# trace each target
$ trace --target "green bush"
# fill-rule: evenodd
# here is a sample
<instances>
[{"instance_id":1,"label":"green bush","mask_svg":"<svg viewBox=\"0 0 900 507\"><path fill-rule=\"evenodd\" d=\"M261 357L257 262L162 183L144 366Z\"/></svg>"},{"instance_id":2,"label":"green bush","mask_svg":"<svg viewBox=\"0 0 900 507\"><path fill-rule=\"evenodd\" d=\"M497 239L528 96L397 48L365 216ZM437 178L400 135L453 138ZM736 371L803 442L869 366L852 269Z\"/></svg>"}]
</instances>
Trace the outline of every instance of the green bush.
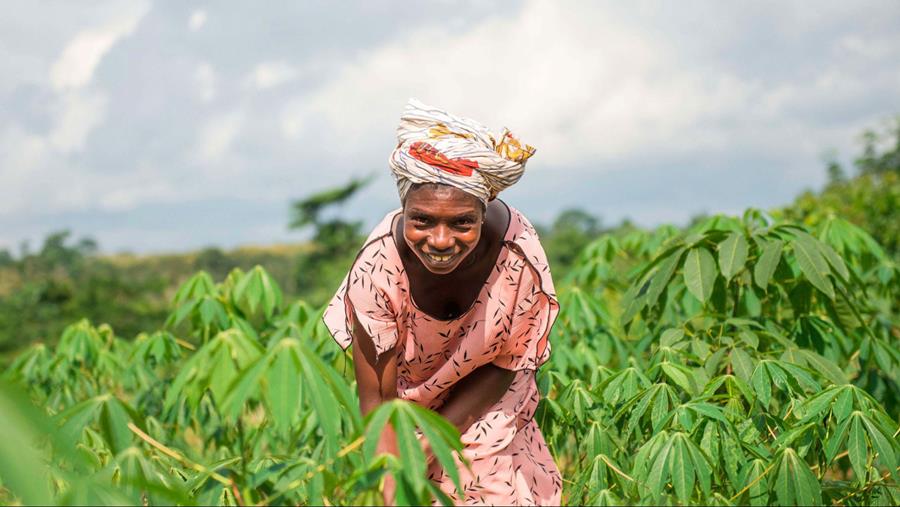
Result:
<instances>
[{"instance_id":1,"label":"green bush","mask_svg":"<svg viewBox=\"0 0 900 507\"><path fill-rule=\"evenodd\" d=\"M603 235L584 249L570 274L559 281L562 312L552 334L552 360L539 371L538 382L545 395L536 416L565 479L563 500L569 504L823 504L897 504L900 449L897 438L900 403L897 302L900 298L897 265L865 231L834 217L812 229L749 210L742 218L714 217L683 231L670 227ZM380 486L386 473L396 477L400 503L428 503L438 492L424 477L424 456L413 435L417 428L429 438L439 460L449 465L461 447L456 430L430 411L398 400L362 418L357 405L350 355L337 348L320 320L323 309L285 300L276 281L259 266L246 272L235 269L220 282L201 271L178 288L166 326L124 341L109 327L82 320L66 328L55 347L38 344L19 355L6 372L0 403L9 438L0 457L0 501L46 502L49 483L53 501L61 503L340 504L380 503ZM400 459L375 455L374 438L389 421L399 431ZM41 409L33 408L16 390L23 390Z\"/></svg>"}]
</instances>

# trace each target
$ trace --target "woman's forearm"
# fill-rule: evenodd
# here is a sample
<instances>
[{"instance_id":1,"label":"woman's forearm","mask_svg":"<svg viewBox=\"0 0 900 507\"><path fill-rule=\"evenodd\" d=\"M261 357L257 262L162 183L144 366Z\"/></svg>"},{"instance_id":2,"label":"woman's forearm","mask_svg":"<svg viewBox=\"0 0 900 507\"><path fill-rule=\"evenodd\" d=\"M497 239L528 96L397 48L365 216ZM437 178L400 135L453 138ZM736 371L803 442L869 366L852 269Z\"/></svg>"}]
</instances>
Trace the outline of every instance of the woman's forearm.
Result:
<instances>
[{"instance_id":1,"label":"woman's forearm","mask_svg":"<svg viewBox=\"0 0 900 507\"><path fill-rule=\"evenodd\" d=\"M489 364L477 369L458 382L453 388L447 400L438 412L463 433L475 422L483 416L491 406L498 402L507 391L515 376L515 371L508 370Z\"/></svg>"}]
</instances>

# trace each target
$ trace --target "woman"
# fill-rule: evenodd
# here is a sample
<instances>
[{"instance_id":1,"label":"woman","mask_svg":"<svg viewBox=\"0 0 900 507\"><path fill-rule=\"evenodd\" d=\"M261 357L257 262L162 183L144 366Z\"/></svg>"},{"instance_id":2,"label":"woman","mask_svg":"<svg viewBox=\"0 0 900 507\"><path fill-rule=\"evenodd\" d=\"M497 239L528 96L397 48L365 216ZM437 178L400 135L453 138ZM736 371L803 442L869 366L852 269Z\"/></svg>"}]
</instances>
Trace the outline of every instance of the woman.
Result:
<instances>
[{"instance_id":1,"label":"woman","mask_svg":"<svg viewBox=\"0 0 900 507\"><path fill-rule=\"evenodd\" d=\"M561 478L533 417L539 398L534 371L550 357L547 336L559 310L546 258L533 227L520 213L495 197L518 180L534 148L522 145L506 130L498 139L477 123L410 100L398 128L398 145L389 159L404 207L388 214L369 237L326 312L324 320L343 349L352 344L361 409L366 414L383 402L398 397L436 410L459 428L472 471L460 468L463 491L457 496L452 480L433 462L428 475L457 503L516 505L560 503ZM380 449L396 453L394 436L389 429L381 438Z\"/></svg>"}]
</instances>

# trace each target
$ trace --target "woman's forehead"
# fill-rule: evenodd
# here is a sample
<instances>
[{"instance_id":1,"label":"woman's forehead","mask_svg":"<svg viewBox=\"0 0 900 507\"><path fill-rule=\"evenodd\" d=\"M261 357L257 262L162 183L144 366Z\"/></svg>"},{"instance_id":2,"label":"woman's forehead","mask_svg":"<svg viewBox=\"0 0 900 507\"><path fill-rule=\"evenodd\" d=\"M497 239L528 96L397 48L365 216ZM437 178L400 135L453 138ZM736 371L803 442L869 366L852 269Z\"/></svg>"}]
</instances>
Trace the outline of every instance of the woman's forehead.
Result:
<instances>
[{"instance_id":1,"label":"woman's forehead","mask_svg":"<svg viewBox=\"0 0 900 507\"><path fill-rule=\"evenodd\" d=\"M435 185L429 184L410 189L404 204L404 210L417 210L426 212L430 210L439 211L445 211L451 208L461 212L472 211L481 211L482 203L478 198L455 187L447 185Z\"/></svg>"}]
</instances>

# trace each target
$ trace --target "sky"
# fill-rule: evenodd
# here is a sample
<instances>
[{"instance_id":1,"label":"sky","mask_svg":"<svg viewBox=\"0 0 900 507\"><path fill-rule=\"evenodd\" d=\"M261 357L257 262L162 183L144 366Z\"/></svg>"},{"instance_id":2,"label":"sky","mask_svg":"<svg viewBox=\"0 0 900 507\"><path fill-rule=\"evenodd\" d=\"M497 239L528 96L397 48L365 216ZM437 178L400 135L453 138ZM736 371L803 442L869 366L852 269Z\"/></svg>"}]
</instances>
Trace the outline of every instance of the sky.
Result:
<instances>
[{"instance_id":1,"label":"sky","mask_svg":"<svg viewBox=\"0 0 900 507\"><path fill-rule=\"evenodd\" d=\"M500 196L536 223L549 223L562 210L581 207L613 225L626 217L640 224L683 223L698 213L738 213L750 206L766 209L790 202L800 191L822 187L827 156L848 162L859 152L861 131L881 126L900 111L900 3L896 1L622 2L546 0L500 1L239 1L59 0L7 0L0 24L0 248L17 252L23 239L36 249L47 234L63 229L97 240L102 252L152 253L301 241L305 232L288 230L290 201L364 176L375 175L375 181L342 207L340 214L373 225L400 203L387 164L400 114L409 97L479 121L497 131L506 126L536 150L521 181Z\"/></svg>"}]
</instances>

